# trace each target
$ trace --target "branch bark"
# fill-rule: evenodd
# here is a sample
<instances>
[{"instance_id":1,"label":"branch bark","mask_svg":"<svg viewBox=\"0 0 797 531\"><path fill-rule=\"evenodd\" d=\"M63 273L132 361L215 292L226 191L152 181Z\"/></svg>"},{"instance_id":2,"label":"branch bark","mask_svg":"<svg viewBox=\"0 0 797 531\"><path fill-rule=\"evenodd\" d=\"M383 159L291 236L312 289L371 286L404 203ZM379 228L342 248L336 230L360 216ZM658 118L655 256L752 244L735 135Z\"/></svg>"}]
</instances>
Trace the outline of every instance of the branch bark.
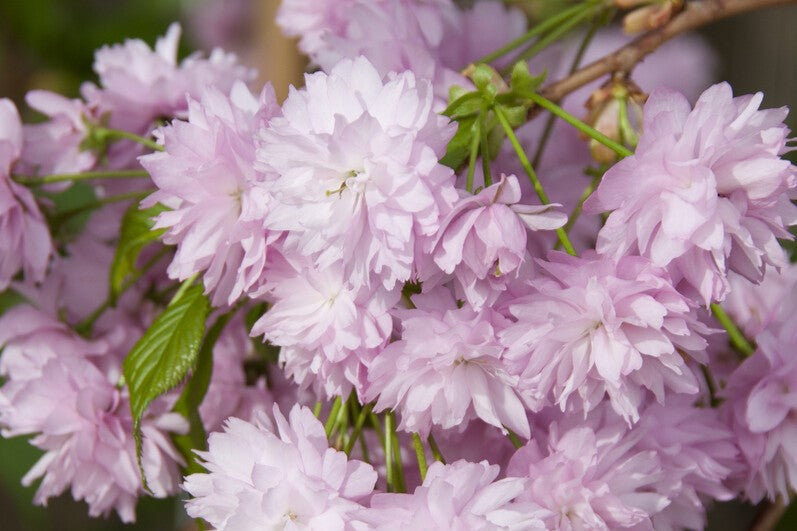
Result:
<instances>
[{"instance_id":1,"label":"branch bark","mask_svg":"<svg viewBox=\"0 0 797 531\"><path fill-rule=\"evenodd\" d=\"M682 33L690 31L718 20L751 11L779 5L797 5L797 0L698 0L687 2L683 10L663 26L641 36L613 53L598 60L580 69L564 79L548 85L542 89L541 94L548 99L557 102L562 100L566 95L587 84L607 74L616 73L629 73L633 67L665 42Z\"/></svg>"}]
</instances>

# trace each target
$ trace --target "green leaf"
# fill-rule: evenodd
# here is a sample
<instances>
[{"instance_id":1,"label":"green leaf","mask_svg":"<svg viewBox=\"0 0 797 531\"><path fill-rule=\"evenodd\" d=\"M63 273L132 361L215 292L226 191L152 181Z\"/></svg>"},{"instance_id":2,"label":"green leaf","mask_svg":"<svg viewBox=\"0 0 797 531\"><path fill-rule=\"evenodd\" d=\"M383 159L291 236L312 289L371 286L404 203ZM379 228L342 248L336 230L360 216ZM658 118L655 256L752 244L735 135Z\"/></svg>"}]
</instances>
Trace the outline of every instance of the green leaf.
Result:
<instances>
[{"instance_id":1,"label":"green leaf","mask_svg":"<svg viewBox=\"0 0 797 531\"><path fill-rule=\"evenodd\" d=\"M440 161L440 163L455 170L457 169L468 159L472 140L477 124L477 116L461 119L458 123L458 130L447 146L447 150L445 155Z\"/></svg>"},{"instance_id":2,"label":"green leaf","mask_svg":"<svg viewBox=\"0 0 797 531\"><path fill-rule=\"evenodd\" d=\"M220 316L206 333L196 360L196 365L178 400L172 410L181 414L189 421L190 429L187 434L172 436L176 446L186 460L187 465L184 471L186 475L202 471L196 460L196 456L193 450L205 450L207 441L206 434L198 410L207 392L211 380L213 363L213 349L224 328L236 312L237 308Z\"/></svg>"},{"instance_id":3,"label":"green leaf","mask_svg":"<svg viewBox=\"0 0 797 531\"><path fill-rule=\"evenodd\" d=\"M451 100L449 106L440 114L456 119L457 111L461 111L457 115L466 115L470 113L477 112L482 105L482 95L478 92L474 91L472 92L468 92ZM449 92L454 93L453 89Z\"/></svg>"},{"instance_id":4,"label":"green leaf","mask_svg":"<svg viewBox=\"0 0 797 531\"><path fill-rule=\"evenodd\" d=\"M535 76L531 75L526 61L518 61L513 68L510 79L510 88L513 93L520 96L530 93L536 92L545 80L547 73L543 72L541 75Z\"/></svg>"},{"instance_id":5,"label":"green leaf","mask_svg":"<svg viewBox=\"0 0 797 531\"><path fill-rule=\"evenodd\" d=\"M146 209L139 209L135 202L125 213L122 219L119 239L110 270L110 299L112 304L116 304L116 299L122 291L125 279L136 271L136 264L139 256L144 247L156 241L165 233L165 229L153 230L154 222L152 218L169 209L159 204Z\"/></svg>"},{"instance_id":6,"label":"green leaf","mask_svg":"<svg viewBox=\"0 0 797 531\"><path fill-rule=\"evenodd\" d=\"M134 434L138 461L141 468L141 435L140 423L147 406L156 398L178 385L195 365L205 329L205 323L210 307L201 285L193 285L195 277L185 281L163 313L157 317L153 323L128 354L123 364L123 372L130 394L130 405L134 423ZM147 488L146 479L142 468L141 472L145 488Z\"/></svg>"}]
</instances>

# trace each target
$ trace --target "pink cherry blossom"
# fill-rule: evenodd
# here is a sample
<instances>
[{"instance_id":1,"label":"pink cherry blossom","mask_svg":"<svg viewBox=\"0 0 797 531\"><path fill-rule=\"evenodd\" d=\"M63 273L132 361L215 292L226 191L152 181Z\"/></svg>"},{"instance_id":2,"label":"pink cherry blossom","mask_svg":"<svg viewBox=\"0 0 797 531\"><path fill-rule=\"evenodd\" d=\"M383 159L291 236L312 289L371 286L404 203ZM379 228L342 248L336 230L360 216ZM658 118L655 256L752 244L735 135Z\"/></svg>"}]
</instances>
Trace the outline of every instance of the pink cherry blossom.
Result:
<instances>
[{"instance_id":1,"label":"pink cherry blossom","mask_svg":"<svg viewBox=\"0 0 797 531\"><path fill-rule=\"evenodd\" d=\"M156 217L155 228L166 228L163 242L177 245L177 252L168 269L171 278L182 280L202 271L206 291L213 292L214 305L231 304L247 291L256 288L261 280L269 246L280 236L264 228L270 200L263 187L266 176L253 168L255 153L254 136L260 125L279 112L272 87L267 84L258 101L240 81L233 88L229 96L214 88L207 88L201 102L189 100L188 122L178 120L160 130L165 150L142 157L140 162L149 171L158 190L144 201L144 207L160 203L171 209Z\"/></svg>"},{"instance_id":2,"label":"pink cherry blossom","mask_svg":"<svg viewBox=\"0 0 797 531\"><path fill-rule=\"evenodd\" d=\"M312 386L320 396L346 396L353 387L361 394L365 388L365 364L389 341L394 322L389 312L401 296L397 290L387 291L381 285L357 286L347 281L342 264L338 263L322 269L300 262L293 264L287 263L271 268L269 279L266 284L267 298L273 302L269 309L255 324L252 330L252 336L263 335L271 344L281 347L280 359L285 365L286 373L303 387Z\"/></svg>"},{"instance_id":3,"label":"pink cherry blossom","mask_svg":"<svg viewBox=\"0 0 797 531\"><path fill-rule=\"evenodd\" d=\"M779 495L786 499L797 486L797 427L795 423L795 405L797 401L797 360L792 353L797 336L797 321L792 313L778 334L765 330L756 337L757 351L737 368L730 377L722 395L726 400L722 407L736 436L745 466L737 479L737 484L748 499L755 503L765 498L773 500Z\"/></svg>"},{"instance_id":4,"label":"pink cherry blossom","mask_svg":"<svg viewBox=\"0 0 797 531\"><path fill-rule=\"evenodd\" d=\"M667 496L657 491L657 484L664 475L655 451L633 449L637 436L625 434L627 427L621 422L615 422L595 431L589 427L578 427L560 431L552 424L547 446L542 446L534 439L517 451L510 463L507 472L509 476L526 478L525 487L518 499L547 509L549 515L544 519L545 529L615 529L629 527L652 530L651 517L666 507L670 502Z\"/></svg>"},{"instance_id":5,"label":"pink cherry blossom","mask_svg":"<svg viewBox=\"0 0 797 531\"><path fill-rule=\"evenodd\" d=\"M0 317L0 344L5 350L0 367L6 382L0 390L0 421L4 436L34 435L30 443L46 452L22 480L26 486L41 478L34 502L41 505L69 489L75 499L87 501L90 516L106 515L114 509L125 523L135 521L135 501L143 492L132 433L133 424L126 390L118 386L121 361L118 350L126 352L130 345L118 344L119 335L90 341L79 338L63 324L27 306L20 306ZM151 406L142 422L143 442L142 464L152 495L162 498L175 493L181 459L171 442L169 433L184 433L188 426L182 417L169 411L169 402L161 398Z\"/></svg>"},{"instance_id":6,"label":"pink cherry blossom","mask_svg":"<svg viewBox=\"0 0 797 531\"><path fill-rule=\"evenodd\" d=\"M225 431L210 434L208 451L198 452L208 472L188 475L183 486L193 497L186 505L189 516L202 518L218 530L253 530L267 527L351 529L350 522L374 487L377 476L372 467L361 461L348 460L345 453L330 448L322 425L309 409L295 405L286 420L278 408L274 406L275 430L264 413L259 415L254 424L235 418L227 419Z\"/></svg>"},{"instance_id":7,"label":"pink cherry blossom","mask_svg":"<svg viewBox=\"0 0 797 531\"><path fill-rule=\"evenodd\" d=\"M181 30L178 23L170 26L166 34L157 41L154 50L140 39L129 39L123 44L102 47L95 54L94 69L99 78L100 86L85 82L82 88L83 97L92 106L98 107L101 113L110 112L110 127L141 133L146 132L152 121L160 117L169 117L182 114L187 110L186 94L196 99L208 85L213 85L226 94L237 80L250 81L255 76L253 71L240 65L234 55L215 49L207 59L197 54L188 57L178 64L177 53Z\"/></svg>"},{"instance_id":8,"label":"pink cherry blossom","mask_svg":"<svg viewBox=\"0 0 797 531\"><path fill-rule=\"evenodd\" d=\"M518 322L501 332L501 340L523 372L520 381L521 393L536 410L551 402L565 410L588 413L607 396L615 411L629 421L638 421L638 408L649 391L663 403L666 389L676 393L695 394L698 390L697 384L680 351L688 351L702 361L706 342L702 335L709 330L697 321L693 304L674 289L666 272L640 257L623 257L619 261L589 253L579 258L556 252L549 254L549 261L539 261L543 274L532 281L533 292L510 305L510 312Z\"/></svg>"},{"instance_id":9,"label":"pink cherry blossom","mask_svg":"<svg viewBox=\"0 0 797 531\"><path fill-rule=\"evenodd\" d=\"M23 130L17 109L9 99L0 99L0 290L4 290L21 269L27 281L38 282L43 281L52 250L52 242L46 222L30 190L14 182L10 177L12 168L21 155L23 148Z\"/></svg>"},{"instance_id":10,"label":"pink cherry blossom","mask_svg":"<svg viewBox=\"0 0 797 531\"><path fill-rule=\"evenodd\" d=\"M257 156L262 169L279 174L267 187L276 200L266 221L272 229L288 231L284 245L287 251L311 257L320 268L341 261L354 286L369 284L372 278L389 290L412 276L414 259L431 241L456 197L453 171L438 163L452 132L446 120L431 111L432 98L429 83L418 80L410 71L390 77L384 81L371 63L363 58L341 61L329 74L321 72L306 76L306 88L292 91L283 106L283 116L273 118L261 134L261 143Z\"/></svg>"},{"instance_id":11,"label":"pink cherry blossom","mask_svg":"<svg viewBox=\"0 0 797 531\"><path fill-rule=\"evenodd\" d=\"M368 369L369 388L366 394L367 401L378 397L375 410L394 409L400 413L400 429L427 435L433 425L447 429L462 425L476 417L502 430L506 427L525 437L529 437L530 431L524 407L516 392L519 378L508 370L504 348L499 342L498 333L510 323L505 318L488 307L478 312L466 306L458 310L450 295L440 289L414 298L417 309L395 311L402 328L401 340L391 343L375 359ZM435 298L444 301L426 305L426 300Z\"/></svg>"},{"instance_id":12,"label":"pink cherry blossom","mask_svg":"<svg viewBox=\"0 0 797 531\"><path fill-rule=\"evenodd\" d=\"M499 277L515 273L523 261L528 260L527 245L527 231L552 230L563 226L568 218L556 209L559 204L539 205L520 205L521 193L517 178L513 175L507 176L503 175L500 181L472 196L464 195L443 221L437 238L433 245L432 255L436 264L446 273L455 275L462 286L469 302L479 307L484 301L471 286L489 276Z\"/></svg>"},{"instance_id":13,"label":"pink cherry blossom","mask_svg":"<svg viewBox=\"0 0 797 531\"><path fill-rule=\"evenodd\" d=\"M635 154L619 162L607 172L596 192L585 205L586 212L612 211L598 238L598 251L618 257L629 253L647 256L658 266L668 268L675 282L685 282L706 303L724 298L728 291L727 270L734 271L756 282L761 281L767 266L781 267L788 263L776 238L792 238L786 228L797 221L797 207L792 205L787 192L797 186L795 167L779 156L785 152L788 130L783 123L788 109L758 110L763 93L733 98L730 86L726 83L715 85L704 92L692 110L683 95L667 90L654 91L645 106L644 131Z\"/></svg>"}]
</instances>

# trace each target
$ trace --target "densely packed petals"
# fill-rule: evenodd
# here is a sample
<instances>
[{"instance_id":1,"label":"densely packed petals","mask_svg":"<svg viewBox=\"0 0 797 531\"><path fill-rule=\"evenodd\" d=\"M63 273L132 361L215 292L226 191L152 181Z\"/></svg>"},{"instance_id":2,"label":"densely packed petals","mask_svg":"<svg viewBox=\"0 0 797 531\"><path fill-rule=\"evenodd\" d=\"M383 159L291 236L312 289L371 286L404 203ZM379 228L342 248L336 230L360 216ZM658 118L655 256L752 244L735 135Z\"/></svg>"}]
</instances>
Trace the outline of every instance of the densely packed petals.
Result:
<instances>
[{"instance_id":1,"label":"densely packed petals","mask_svg":"<svg viewBox=\"0 0 797 531\"><path fill-rule=\"evenodd\" d=\"M617 261L591 253L579 258L551 252L548 261L538 261L543 274L532 281L534 292L511 303L510 310L517 322L502 332L501 340L523 372L520 378L521 393L535 409L553 402L563 410L589 412L607 396L616 412L631 422L639 419L638 408L649 391L663 403L666 389L672 392L694 394L699 390L694 376L680 351L690 352L702 360L701 352L707 345L701 334L709 331L697 321L693 304L674 289L666 272L643 257L624 257Z\"/></svg>"},{"instance_id":2,"label":"densely packed petals","mask_svg":"<svg viewBox=\"0 0 797 531\"><path fill-rule=\"evenodd\" d=\"M263 187L266 176L254 168L255 152L254 136L260 126L279 111L271 86L265 87L259 99L252 95L242 82L235 84L229 96L214 88L205 90L201 101L189 100L188 122L177 120L161 130L165 151L141 157L141 164L149 171L158 190L144 201L145 207L159 203L171 209L157 216L155 228L165 228L164 242L177 245L177 252L169 267L170 277L182 280L202 271L206 291L213 292L214 305L231 304L244 293L259 286L266 262L268 245L280 236L267 230L265 226L270 200Z\"/></svg>"},{"instance_id":3,"label":"densely packed petals","mask_svg":"<svg viewBox=\"0 0 797 531\"><path fill-rule=\"evenodd\" d=\"M795 410L797 402L797 358L792 354L797 336L797 321L792 313L778 334L766 329L756 337L757 351L735 370L721 394L726 400L723 407L736 436L745 466L738 478L738 485L750 501L757 502L766 497L773 501L778 495L787 498L797 487L797 426L795 422Z\"/></svg>"},{"instance_id":4,"label":"densely packed petals","mask_svg":"<svg viewBox=\"0 0 797 531\"><path fill-rule=\"evenodd\" d=\"M268 418L261 414L253 424L234 418L227 420L225 431L210 434L208 451L199 453L208 472L188 475L183 486L193 497L186 505L189 515L203 519L218 530L250 530L288 526L297 529L351 529L350 521L361 507L360 503L373 492L377 476L372 467L361 461L349 460L343 452L330 448L322 425L309 409L297 405L291 411L288 419L274 406L275 430Z\"/></svg>"},{"instance_id":5,"label":"densely packed petals","mask_svg":"<svg viewBox=\"0 0 797 531\"><path fill-rule=\"evenodd\" d=\"M502 430L506 427L525 437L529 437L530 431L524 407L516 392L519 377L509 372L505 358L506 349L498 341L498 332L510 323L489 307L478 312L468 307L457 308L450 295L441 289L412 298L418 309L394 311L401 321L402 332L401 340L392 343L380 353L368 370L369 388L366 399L378 398L375 410L394 409L400 412L402 429L427 434L433 425L447 429L459 426L476 417Z\"/></svg>"},{"instance_id":6,"label":"densely packed petals","mask_svg":"<svg viewBox=\"0 0 797 531\"><path fill-rule=\"evenodd\" d=\"M512 529L539 530L546 529L543 519L550 516L549 512L531 503L514 503L515 499L521 496L524 489L524 481L520 478L497 479L500 468L485 461L474 463L460 460L446 465L436 462L429 467L425 480L412 494L375 494L371 500L370 509L362 512L360 517L369 528L387 531L407 529L427 530L446 529L491 530Z\"/></svg>"},{"instance_id":7,"label":"densely packed petals","mask_svg":"<svg viewBox=\"0 0 797 531\"><path fill-rule=\"evenodd\" d=\"M797 187L797 174L790 162L779 157L785 152L788 130L783 123L788 109L758 110L763 97L761 93L733 98L730 86L726 83L715 85L704 92L693 109L682 95L662 89L653 93L645 106L643 133L635 154L619 162L607 172L596 192L585 204L585 211L612 211L598 238L598 251L616 256L635 253L650 257L657 266L667 267L676 283L683 281L705 302L723 299L728 291L727 271L734 271L756 282L761 280L767 266L786 266L786 258L776 238L791 238L787 228L797 221L797 207L791 204L787 192Z\"/></svg>"},{"instance_id":8,"label":"densely packed petals","mask_svg":"<svg viewBox=\"0 0 797 531\"><path fill-rule=\"evenodd\" d=\"M283 105L283 116L273 118L261 134L261 143L257 156L261 168L279 174L267 188L276 200L267 218L270 228L287 231L284 247L287 251L311 257L320 268L341 261L355 286L377 282L390 289L398 282L410 279L415 258L437 233L441 220L457 197L453 172L438 162L452 131L444 118L431 112L432 96L428 82L416 79L411 72L390 76L385 82L367 59L341 61L329 74L321 72L306 76L306 88L293 91Z\"/></svg>"},{"instance_id":9,"label":"densely packed petals","mask_svg":"<svg viewBox=\"0 0 797 531\"><path fill-rule=\"evenodd\" d=\"M0 420L4 436L34 435L31 443L46 452L22 480L26 486L41 478L34 500L39 505L69 489L75 499L87 501L91 516L107 515L113 509L125 523L135 521L135 501L143 491L132 432L133 424L126 391L118 386L121 359L115 351L128 349L129 345L118 345L118 335L91 341L80 339L63 324L27 306L21 306L5 314L0 321L0 345L5 349L0 370L7 381L0 390ZM142 422L143 441L141 466L146 474L150 491L155 497L165 497L177 491L178 465L183 462L169 439L169 433L182 433L188 428L183 417L168 411L168 403L162 399L152 405Z\"/></svg>"}]
</instances>

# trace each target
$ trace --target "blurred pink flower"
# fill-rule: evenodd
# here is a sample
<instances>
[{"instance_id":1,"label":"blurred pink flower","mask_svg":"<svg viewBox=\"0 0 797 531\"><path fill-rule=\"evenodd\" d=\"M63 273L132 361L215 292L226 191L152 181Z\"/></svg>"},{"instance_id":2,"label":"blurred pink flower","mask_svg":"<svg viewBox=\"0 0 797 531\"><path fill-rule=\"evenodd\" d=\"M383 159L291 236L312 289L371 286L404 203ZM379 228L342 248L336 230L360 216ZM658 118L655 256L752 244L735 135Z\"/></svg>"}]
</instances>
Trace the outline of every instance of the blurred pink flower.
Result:
<instances>
[{"instance_id":1,"label":"blurred pink flower","mask_svg":"<svg viewBox=\"0 0 797 531\"><path fill-rule=\"evenodd\" d=\"M30 190L10 179L11 170L21 155L23 148L23 130L17 109L9 99L0 99L0 291L4 290L21 269L27 281L41 282L44 278L52 249L52 243L47 224Z\"/></svg>"}]
</instances>

